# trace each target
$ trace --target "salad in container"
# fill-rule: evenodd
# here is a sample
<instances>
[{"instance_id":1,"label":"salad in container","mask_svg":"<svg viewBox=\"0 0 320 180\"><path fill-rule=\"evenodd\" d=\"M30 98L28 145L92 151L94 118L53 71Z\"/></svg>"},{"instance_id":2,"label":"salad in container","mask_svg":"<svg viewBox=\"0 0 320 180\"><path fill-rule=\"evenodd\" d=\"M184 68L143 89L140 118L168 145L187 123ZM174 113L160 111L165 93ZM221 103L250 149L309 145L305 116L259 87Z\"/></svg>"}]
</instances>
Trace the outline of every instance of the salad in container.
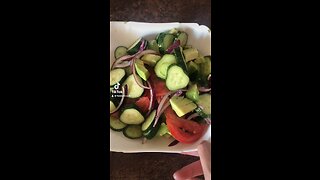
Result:
<instances>
[{"instance_id":1,"label":"salad in container","mask_svg":"<svg viewBox=\"0 0 320 180\"><path fill-rule=\"evenodd\" d=\"M119 41L114 42L111 57L110 82L110 131L111 151L130 152L175 152L192 151L203 140L211 139L211 93L211 56L210 52L204 52L198 47L192 43L197 39L192 38L194 32L178 23L169 23L169 26L163 26L154 30L150 34L144 33L132 35L130 39L136 38L130 44ZM139 27L143 27L152 26L153 23L138 23ZM128 23L120 23L122 26L137 27ZM111 39L115 39L111 30ZM191 24L196 27L200 25L195 24ZM116 22L115 26L120 22Z\"/></svg>"}]
</instances>

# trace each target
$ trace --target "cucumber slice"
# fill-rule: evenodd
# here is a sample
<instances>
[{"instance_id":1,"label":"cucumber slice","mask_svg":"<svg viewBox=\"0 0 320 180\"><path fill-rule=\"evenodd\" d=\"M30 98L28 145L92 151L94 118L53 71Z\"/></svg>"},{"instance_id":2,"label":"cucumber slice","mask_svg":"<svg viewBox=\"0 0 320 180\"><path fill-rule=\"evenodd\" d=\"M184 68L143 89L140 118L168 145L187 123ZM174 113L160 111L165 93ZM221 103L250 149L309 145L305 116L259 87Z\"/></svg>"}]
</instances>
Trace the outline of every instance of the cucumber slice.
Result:
<instances>
[{"instance_id":1,"label":"cucumber slice","mask_svg":"<svg viewBox=\"0 0 320 180\"><path fill-rule=\"evenodd\" d=\"M150 127L149 130L147 128L145 132L143 132L143 136L147 138L147 139L151 139L156 136L157 133L160 127L161 122L162 122L164 117L162 115L154 128L153 125L153 119L150 125L148 126Z\"/></svg>"},{"instance_id":2,"label":"cucumber slice","mask_svg":"<svg viewBox=\"0 0 320 180\"><path fill-rule=\"evenodd\" d=\"M191 62L187 62L189 63L187 64L189 72L187 73L191 74L195 72L199 72L200 70L200 69L199 65L193 62L193 61L189 61Z\"/></svg>"},{"instance_id":3,"label":"cucumber slice","mask_svg":"<svg viewBox=\"0 0 320 180\"><path fill-rule=\"evenodd\" d=\"M188 67L187 69L186 61L184 56L182 47L181 46L179 47L175 49L174 48L174 53L176 57L177 61L177 63L185 72L186 74L188 71Z\"/></svg>"},{"instance_id":4,"label":"cucumber slice","mask_svg":"<svg viewBox=\"0 0 320 180\"><path fill-rule=\"evenodd\" d=\"M177 38L180 40L180 44L183 48L187 43L188 37L188 34L184 32L181 32L178 36Z\"/></svg>"},{"instance_id":5,"label":"cucumber slice","mask_svg":"<svg viewBox=\"0 0 320 180\"><path fill-rule=\"evenodd\" d=\"M124 136L131 139L137 139L141 137L142 137L143 133L142 135L141 126L139 125L130 125L126 127L123 131Z\"/></svg>"},{"instance_id":6,"label":"cucumber slice","mask_svg":"<svg viewBox=\"0 0 320 180\"><path fill-rule=\"evenodd\" d=\"M127 52L129 55L132 55L138 52L140 48L140 46L143 41L148 42L146 41L142 38L137 39L128 49Z\"/></svg>"},{"instance_id":7,"label":"cucumber slice","mask_svg":"<svg viewBox=\"0 0 320 180\"><path fill-rule=\"evenodd\" d=\"M144 80L147 81L147 79L148 79L150 75L149 71L145 68L143 61L142 61L139 59L138 58L135 62L135 66L137 74Z\"/></svg>"},{"instance_id":8,"label":"cucumber slice","mask_svg":"<svg viewBox=\"0 0 320 180\"><path fill-rule=\"evenodd\" d=\"M110 116L110 128L115 131L121 131L128 125L122 122L117 118Z\"/></svg>"},{"instance_id":9,"label":"cucumber slice","mask_svg":"<svg viewBox=\"0 0 320 180\"><path fill-rule=\"evenodd\" d=\"M197 112L201 118L207 118L210 116L205 113L204 112L200 107L198 107L194 110Z\"/></svg>"},{"instance_id":10,"label":"cucumber slice","mask_svg":"<svg viewBox=\"0 0 320 180\"><path fill-rule=\"evenodd\" d=\"M196 58L194 62L198 64L200 64L206 62L206 59L205 61L204 56L200 55L198 55L200 56Z\"/></svg>"},{"instance_id":11,"label":"cucumber slice","mask_svg":"<svg viewBox=\"0 0 320 180\"><path fill-rule=\"evenodd\" d=\"M174 55L169 54L165 54L158 62L155 67L154 69L156 76L162 79L166 79L167 75L168 67L173 64L177 63L176 58Z\"/></svg>"},{"instance_id":12,"label":"cucumber slice","mask_svg":"<svg viewBox=\"0 0 320 180\"><path fill-rule=\"evenodd\" d=\"M148 45L148 49L155 50L153 51L159 52L159 48L156 40L153 40L149 42Z\"/></svg>"},{"instance_id":13,"label":"cucumber slice","mask_svg":"<svg viewBox=\"0 0 320 180\"><path fill-rule=\"evenodd\" d=\"M116 108L115 104L111 101L110 102L110 112L112 112L115 108L116 110Z\"/></svg>"},{"instance_id":14,"label":"cucumber slice","mask_svg":"<svg viewBox=\"0 0 320 180\"><path fill-rule=\"evenodd\" d=\"M127 51L128 49L126 47L122 46L118 46L115 50L114 55L116 59L118 59L123 56L127 55Z\"/></svg>"},{"instance_id":15,"label":"cucumber slice","mask_svg":"<svg viewBox=\"0 0 320 180\"><path fill-rule=\"evenodd\" d=\"M186 93L186 97L191 100L195 102L199 100L199 91L197 87L197 84L194 84L191 86L190 87Z\"/></svg>"},{"instance_id":16,"label":"cucumber slice","mask_svg":"<svg viewBox=\"0 0 320 180\"><path fill-rule=\"evenodd\" d=\"M121 84L124 79L124 78L126 74L124 69L122 69L118 68L120 69L115 69L110 72L110 86L113 86L117 84L117 83Z\"/></svg>"},{"instance_id":17,"label":"cucumber slice","mask_svg":"<svg viewBox=\"0 0 320 180\"><path fill-rule=\"evenodd\" d=\"M186 98L177 96L175 96L170 99L170 104L172 108L176 113L179 117L181 117L197 108L197 105L190 100Z\"/></svg>"},{"instance_id":18,"label":"cucumber slice","mask_svg":"<svg viewBox=\"0 0 320 180\"><path fill-rule=\"evenodd\" d=\"M188 48L190 49L183 50L183 53L185 57L186 62L196 59L199 55L199 53L197 49L195 48Z\"/></svg>"},{"instance_id":19,"label":"cucumber slice","mask_svg":"<svg viewBox=\"0 0 320 180\"><path fill-rule=\"evenodd\" d=\"M190 81L188 76L187 76L185 72L182 68L178 66L173 64L174 65L169 66L167 74L166 83L167 88L171 91L179 90L180 89L184 88L188 85L189 81Z\"/></svg>"},{"instance_id":20,"label":"cucumber slice","mask_svg":"<svg viewBox=\"0 0 320 180\"><path fill-rule=\"evenodd\" d=\"M203 112L208 115L211 115L211 94L207 93L206 93L204 94L203 94L199 96L199 100L196 103L203 108Z\"/></svg>"},{"instance_id":21,"label":"cucumber slice","mask_svg":"<svg viewBox=\"0 0 320 180\"><path fill-rule=\"evenodd\" d=\"M153 110L149 116L147 117L145 121L142 125L142 131L145 132L150 130L153 125L153 123L155 119L156 114L156 110Z\"/></svg>"},{"instance_id":22,"label":"cucumber slice","mask_svg":"<svg viewBox=\"0 0 320 180\"><path fill-rule=\"evenodd\" d=\"M193 47L190 45L186 45L184 46L183 47L184 51L185 49L189 49Z\"/></svg>"},{"instance_id":23,"label":"cucumber slice","mask_svg":"<svg viewBox=\"0 0 320 180\"><path fill-rule=\"evenodd\" d=\"M161 33L157 36L156 40L159 48L159 50L161 54L165 54L165 52L170 46L173 42L175 38L175 36L171 34L165 33Z\"/></svg>"},{"instance_id":24,"label":"cucumber slice","mask_svg":"<svg viewBox=\"0 0 320 180\"><path fill-rule=\"evenodd\" d=\"M139 111L135 108L127 108L125 109L124 109L120 116L120 121L126 124L131 124L129 125L136 124L134 125L141 124L145 120L143 116L140 111Z\"/></svg>"},{"instance_id":25,"label":"cucumber slice","mask_svg":"<svg viewBox=\"0 0 320 180\"><path fill-rule=\"evenodd\" d=\"M164 136L164 135L169 133L169 131L166 124L165 123L161 123L160 127L156 135L157 136Z\"/></svg>"},{"instance_id":26,"label":"cucumber slice","mask_svg":"<svg viewBox=\"0 0 320 180\"><path fill-rule=\"evenodd\" d=\"M205 56L204 58L205 62L200 64L200 68L203 76L206 78L211 72L211 56Z\"/></svg>"},{"instance_id":27,"label":"cucumber slice","mask_svg":"<svg viewBox=\"0 0 320 180\"><path fill-rule=\"evenodd\" d=\"M129 98L137 98L141 96L143 94L144 90L143 88L138 85L132 73L126 80L125 80L123 85L127 85L128 86L128 90L127 94ZM142 81L140 77L138 76L137 75L137 79L142 85Z\"/></svg>"},{"instance_id":28,"label":"cucumber slice","mask_svg":"<svg viewBox=\"0 0 320 180\"><path fill-rule=\"evenodd\" d=\"M176 35L174 36L178 35L179 31L177 28L174 28L166 32L169 34Z\"/></svg>"},{"instance_id":29,"label":"cucumber slice","mask_svg":"<svg viewBox=\"0 0 320 180\"><path fill-rule=\"evenodd\" d=\"M152 67L154 67L156 64L161 58L161 56L152 54L148 54L144 55L141 59L143 62Z\"/></svg>"}]
</instances>

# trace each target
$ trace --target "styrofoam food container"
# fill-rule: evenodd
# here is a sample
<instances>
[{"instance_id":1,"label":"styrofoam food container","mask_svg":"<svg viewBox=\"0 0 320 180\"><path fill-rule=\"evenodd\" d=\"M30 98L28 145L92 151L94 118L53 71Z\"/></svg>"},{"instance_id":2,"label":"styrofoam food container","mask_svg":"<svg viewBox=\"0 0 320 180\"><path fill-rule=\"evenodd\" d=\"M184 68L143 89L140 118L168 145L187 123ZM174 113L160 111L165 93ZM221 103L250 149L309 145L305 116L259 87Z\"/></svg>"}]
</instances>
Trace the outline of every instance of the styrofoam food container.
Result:
<instances>
[{"instance_id":1,"label":"styrofoam food container","mask_svg":"<svg viewBox=\"0 0 320 180\"><path fill-rule=\"evenodd\" d=\"M202 55L211 55L211 32L209 28L203 25L199 25L195 23L152 23L132 22L128 22L110 21L110 65L115 60L114 55L115 48L121 45L122 46L128 47L136 40L140 37L144 37L146 40L150 40L155 39L156 35L161 32L169 30L173 28L177 28L184 31L188 34L188 40L187 44L197 48ZM136 139L134 140L126 138L121 132L116 132L110 129L110 151L117 152L131 153L146 152L154 152L177 153L195 151L198 145L204 140L211 142L211 125L207 130L203 137L196 142L192 144L187 144L179 143L175 146L169 147L167 146L174 140L173 138L157 137L150 140L143 144L141 139Z\"/></svg>"}]
</instances>

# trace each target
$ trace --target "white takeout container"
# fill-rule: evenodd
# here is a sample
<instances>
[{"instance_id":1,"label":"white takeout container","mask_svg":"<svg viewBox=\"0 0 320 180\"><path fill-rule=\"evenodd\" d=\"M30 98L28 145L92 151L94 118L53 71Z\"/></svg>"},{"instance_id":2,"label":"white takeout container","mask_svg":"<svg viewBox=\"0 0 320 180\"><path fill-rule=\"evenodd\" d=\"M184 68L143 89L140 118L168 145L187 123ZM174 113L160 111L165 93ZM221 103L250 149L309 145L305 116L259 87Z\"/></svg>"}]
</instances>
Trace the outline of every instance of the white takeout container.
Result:
<instances>
[{"instance_id":1,"label":"white takeout container","mask_svg":"<svg viewBox=\"0 0 320 180\"><path fill-rule=\"evenodd\" d=\"M202 55L211 55L211 32L209 28L203 25L199 25L195 23L152 23L130 22L126 22L110 21L110 65L115 60L114 55L115 48L121 45L122 46L128 47L136 40L140 37L150 40L155 39L156 35L161 32L169 30L173 28L177 28L180 30L185 31L188 35L188 40L187 44L197 48ZM179 143L175 146L169 147L167 146L174 140L173 138L157 137L147 141L146 143L142 144L142 139L129 139L124 136L122 132L116 132L110 129L110 151L117 152L131 153L144 152L154 152L177 153L195 151L198 145L204 140L211 142L211 125L207 130L203 137L196 142L192 144L185 144Z\"/></svg>"}]
</instances>

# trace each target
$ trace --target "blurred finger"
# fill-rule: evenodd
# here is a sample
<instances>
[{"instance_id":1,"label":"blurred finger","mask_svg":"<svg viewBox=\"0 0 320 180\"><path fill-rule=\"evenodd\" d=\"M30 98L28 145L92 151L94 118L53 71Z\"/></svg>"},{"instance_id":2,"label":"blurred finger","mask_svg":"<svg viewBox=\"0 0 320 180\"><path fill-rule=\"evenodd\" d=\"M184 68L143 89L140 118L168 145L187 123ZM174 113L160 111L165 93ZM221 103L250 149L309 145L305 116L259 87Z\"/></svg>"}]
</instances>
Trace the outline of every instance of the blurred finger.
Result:
<instances>
[{"instance_id":1,"label":"blurred finger","mask_svg":"<svg viewBox=\"0 0 320 180\"><path fill-rule=\"evenodd\" d=\"M182 152L181 154L195 156L199 156L198 152L196 151L192 151L190 152Z\"/></svg>"},{"instance_id":2,"label":"blurred finger","mask_svg":"<svg viewBox=\"0 0 320 180\"><path fill-rule=\"evenodd\" d=\"M203 172L206 180L209 179L211 179L211 144L206 141L202 143L198 146L198 153L200 157L200 159L202 166Z\"/></svg>"},{"instance_id":3,"label":"blurred finger","mask_svg":"<svg viewBox=\"0 0 320 180\"><path fill-rule=\"evenodd\" d=\"M200 160L197 161L192 163L175 172L173 176L175 180L182 180L191 179L198 176L203 175L203 172Z\"/></svg>"}]
</instances>

